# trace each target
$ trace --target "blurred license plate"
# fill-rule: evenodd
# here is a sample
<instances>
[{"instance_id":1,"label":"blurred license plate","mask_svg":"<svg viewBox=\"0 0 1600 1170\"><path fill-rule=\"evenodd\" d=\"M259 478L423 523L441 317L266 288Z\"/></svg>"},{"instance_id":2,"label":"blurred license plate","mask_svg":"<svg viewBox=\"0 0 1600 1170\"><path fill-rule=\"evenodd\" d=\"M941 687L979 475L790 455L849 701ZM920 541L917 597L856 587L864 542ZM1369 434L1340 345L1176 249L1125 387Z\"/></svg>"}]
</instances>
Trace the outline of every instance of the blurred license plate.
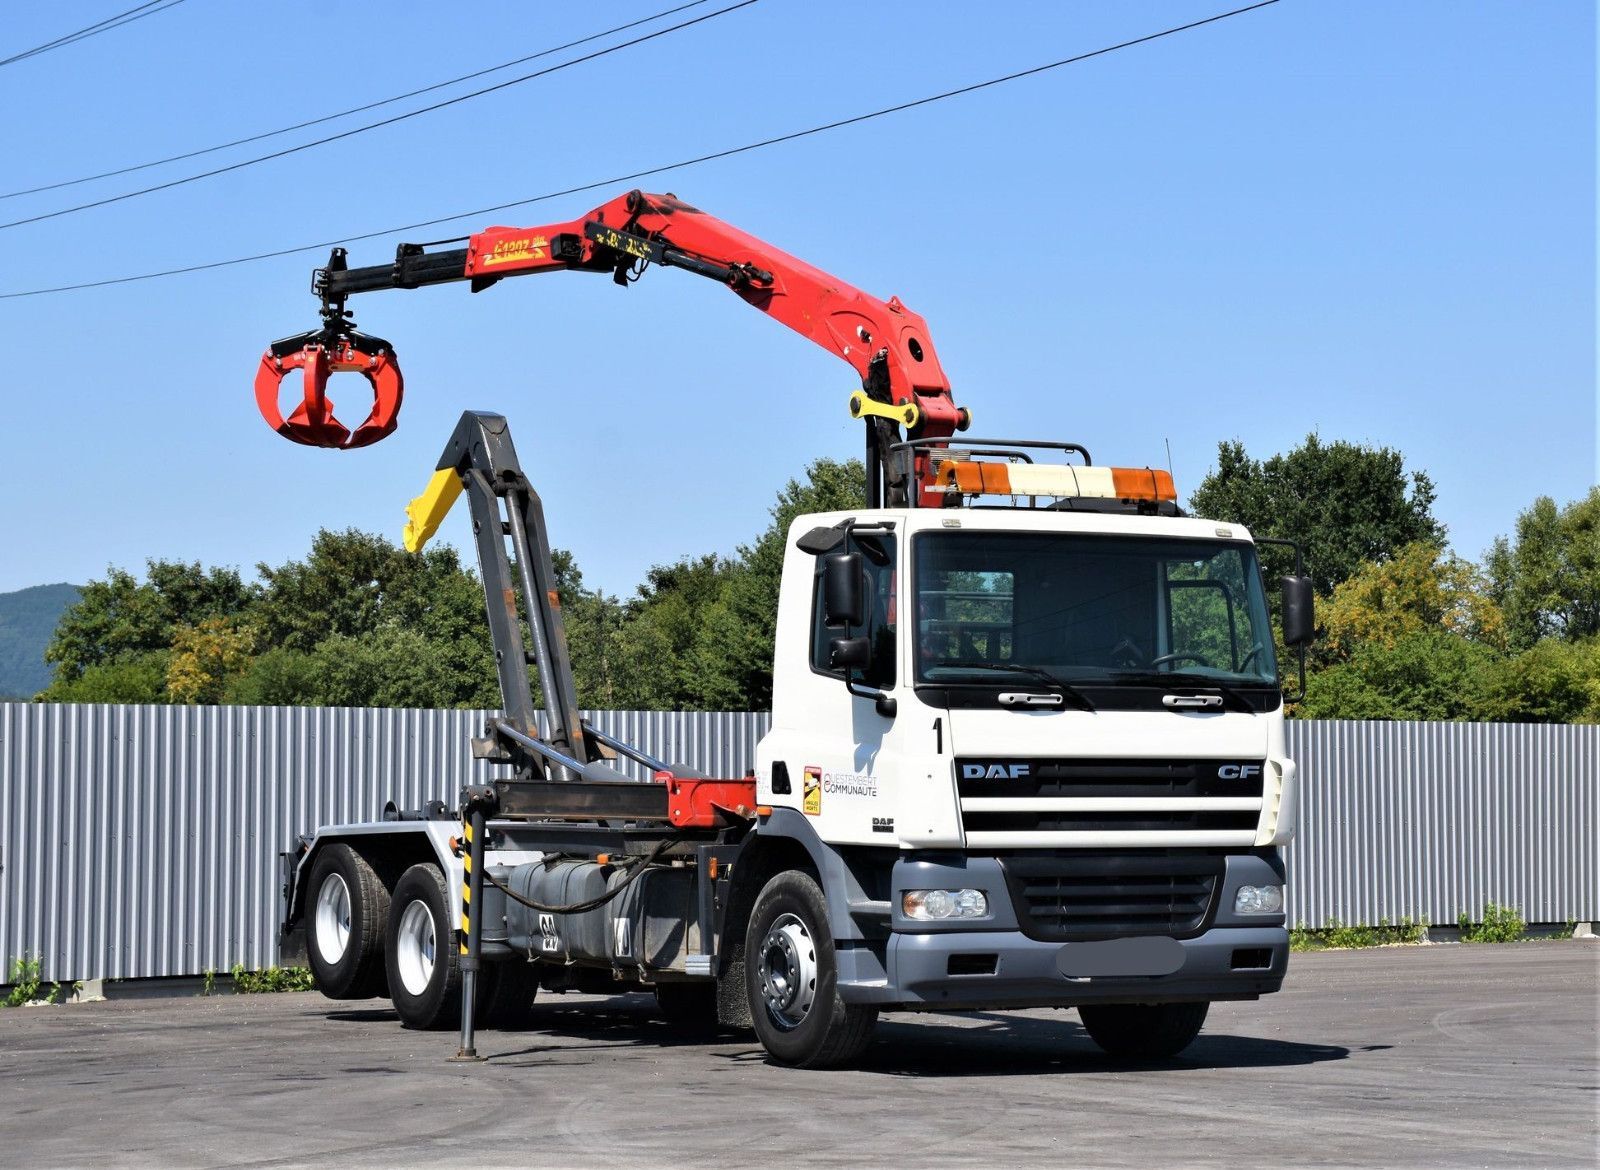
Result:
<instances>
[{"instance_id":1,"label":"blurred license plate","mask_svg":"<svg viewBox=\"0 0 1600 1170\"><path fill-rule=\"evenodd\" d=\"M1184 964L1184 948L1176 939L1162 937L1144 937L1066 944L1059 950L1056 962L1061 973L1070 978L1109 976L1117 977L1158 976L1174 973Z\"/></svg>"}]
</instances>

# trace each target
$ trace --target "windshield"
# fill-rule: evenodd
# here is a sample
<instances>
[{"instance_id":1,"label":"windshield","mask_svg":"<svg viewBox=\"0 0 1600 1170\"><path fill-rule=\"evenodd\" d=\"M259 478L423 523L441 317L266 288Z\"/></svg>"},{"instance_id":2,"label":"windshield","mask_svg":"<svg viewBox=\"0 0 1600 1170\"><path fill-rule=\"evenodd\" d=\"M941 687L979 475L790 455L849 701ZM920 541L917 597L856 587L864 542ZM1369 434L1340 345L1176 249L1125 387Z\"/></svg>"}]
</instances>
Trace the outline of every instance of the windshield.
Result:
<instances>
[{"instance_id":1,"label":"windshield","mask_svg":"<svg viewBox=\"0 0 1600 1170\"><path fill-rule=\"evenodd\" d=\"M1177 682L1175 674L1196 682L1278 685L1270 623L1253 546L1246 544L1168 538L961 532L922 534L915 540L916 670L918 682L1017 685L1026 677L1021 668L1047 672L1066 682ZM1005 666L1019 667L1014 680L1006 679Z\"/></svg>"}]
</instances>

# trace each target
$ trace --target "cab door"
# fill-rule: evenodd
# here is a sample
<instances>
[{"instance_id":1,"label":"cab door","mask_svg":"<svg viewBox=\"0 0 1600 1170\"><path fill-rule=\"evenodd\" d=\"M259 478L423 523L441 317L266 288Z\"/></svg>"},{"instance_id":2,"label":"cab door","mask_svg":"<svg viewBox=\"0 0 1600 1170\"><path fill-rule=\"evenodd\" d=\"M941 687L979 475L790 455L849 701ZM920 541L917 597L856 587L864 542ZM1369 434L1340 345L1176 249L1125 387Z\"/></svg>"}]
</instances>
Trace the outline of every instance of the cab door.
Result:
<instances>
[{"instance_id":1,"label":"cab door","mask_svg":"<svg viewBox=\"0 0 1600 1170\"><path fill-rule=\"evenodd\" d=\"M815 557L811 581L808 669L786 689L781 716L787 726L774 728L798 806L825 842L896 846L896 810L900 777L898 740L901 718L875 697L895 691L901 656L898 635L899 549L894 533L886 530L852 531L839 547ZM858 575L859 610L847 620L828 612L826 583L830 560L840 560Z\"/></svg>"}]
</instances>

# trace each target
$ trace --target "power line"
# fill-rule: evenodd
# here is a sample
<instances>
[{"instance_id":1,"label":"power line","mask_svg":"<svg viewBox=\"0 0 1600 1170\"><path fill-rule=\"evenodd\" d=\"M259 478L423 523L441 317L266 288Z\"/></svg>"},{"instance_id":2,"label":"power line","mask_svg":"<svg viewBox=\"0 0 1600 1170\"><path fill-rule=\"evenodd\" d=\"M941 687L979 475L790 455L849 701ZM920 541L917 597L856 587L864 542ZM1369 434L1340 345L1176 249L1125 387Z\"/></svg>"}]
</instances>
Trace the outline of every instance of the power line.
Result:
<instances>
[{"instance_id":1,"label":"power line","mask_svg":"<svg viewBox=\"0 0 1600 1170\"><path fill-rule=\"evenodd\" d=\"M1049 63L881 109L732 148L505 203L322 242L142 274L60 286L0 294L0 300L84 290L212 270L325 249L526 206L657 175L774 146L968 94L1186 32L1276 4L1279 0L1259 0L1259 2Z\"/></svg>"},{"instance_id":2,"label":"power line","mask_svg":"<svg viewBox=\"0 0 1600 1170\"><path fill-rule=\"evenodd\" d=\"M126 11L107 18L97 23L0 60L0 66L11 64L65 45L93 34L98 31L106 31L108 27L115 27L116 23L143 10L153 8L163 0L148 0L148 2Z\"/></svg>"},{"instance_id":3,"label":"power line","mask_svg":"<svg viewBox=\"0 0 1600 1170\"><path fill-rule=\"evenodd\" d=\"M0 200L55 190L140 171L221 151L274 137L368 111L484 76L560 52L706 4L711 0L691 0L675 7L519 58L377 101L211 146L113 170L0 194Z\"/></svg>"},{"instance_id":4,"label":"power line","mask_svg":"<svg viewBox=\"0 0 1600 1170\"><path fill-rule=\"evenodd\" d=\"M177 6L185 0L149 0L136 7L14 55L0 59L0 66L10 65L35 56L111 30Z\"/></svg>"},{"instance_id":5,"label":"power line","mask_svg":"<svg viewBox=\"0 0 1600 1170\"><path fill-rule=\"evenodd\" d=\"M401 122L572 67L716 18L760 2L760 0L739 0L731 5L653 32L506 81L352 129L218 168L144 188L54 211L39 214L0 224L0 231L55 218L169 189L273 160Z\"/></svg>"}]
</instances>

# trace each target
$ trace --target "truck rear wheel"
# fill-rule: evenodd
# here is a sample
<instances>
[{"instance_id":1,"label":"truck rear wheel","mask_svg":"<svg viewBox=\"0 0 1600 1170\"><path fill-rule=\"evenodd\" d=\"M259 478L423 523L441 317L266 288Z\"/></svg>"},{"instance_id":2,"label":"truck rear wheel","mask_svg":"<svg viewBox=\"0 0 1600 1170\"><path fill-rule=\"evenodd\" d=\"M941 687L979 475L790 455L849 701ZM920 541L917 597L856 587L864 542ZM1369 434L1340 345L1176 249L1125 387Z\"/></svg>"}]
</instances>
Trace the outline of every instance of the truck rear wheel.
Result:
<instances>
[{"instance_id":1,"label":"truck rear wheel","mask_svg":"<svg viewBox=\"0 0 1600 1170\"><path fill-rule=\"evenodd\" d=\"M1208 1012L1209 1002L1194 1003L1081 1005L1078 1009L1084 1027L1096 1044L1110 1056L1132 1059L1161 1059L1175 1056L1186 1048L1200 1032Z\"/></svg>"},{"instance_id":2,"label":"truck rear wheel","mask_svg":"<svg viewBox=\"0 0 1600 1170\"><path fill-rule=\"evenodd\" d=\"M815 880L805 873L790 871L773 876L755 900L746 938L746 988L753 1025L763 1046L777 1062L802 1067L833 1067L855 1059L868 1045L878 1015L876 1007L844 1004L837 992L837 962L823 894Z\"/></svg>"},{"instance_id":3,"label":"truck rear wheel","mask_svg":"<svg viewBox=\"0 0 1600 1170\"><path fill-rule=\"evenodd\" d=\"M318 988L327 998L343 1000L368 998L385 995L384 937L390 902L389 893L370 864L347 844L324 845L312 866L307 887L306 936L308 962Z\"/></svg>"},{"instance_id":4,"label":"truck rear wheel","mask_svg":"<svg viewBox=\"0 0 1600 1170\"><path fill-rule=\"evenodd\" d=\"M457 940L444 877L436 865L424 863L409 867L396 885L389 909L385 958L391 999L404 1027L421 1029L451 1026L459 1021L461 981Z\"/></svg>"}]
</instances>

